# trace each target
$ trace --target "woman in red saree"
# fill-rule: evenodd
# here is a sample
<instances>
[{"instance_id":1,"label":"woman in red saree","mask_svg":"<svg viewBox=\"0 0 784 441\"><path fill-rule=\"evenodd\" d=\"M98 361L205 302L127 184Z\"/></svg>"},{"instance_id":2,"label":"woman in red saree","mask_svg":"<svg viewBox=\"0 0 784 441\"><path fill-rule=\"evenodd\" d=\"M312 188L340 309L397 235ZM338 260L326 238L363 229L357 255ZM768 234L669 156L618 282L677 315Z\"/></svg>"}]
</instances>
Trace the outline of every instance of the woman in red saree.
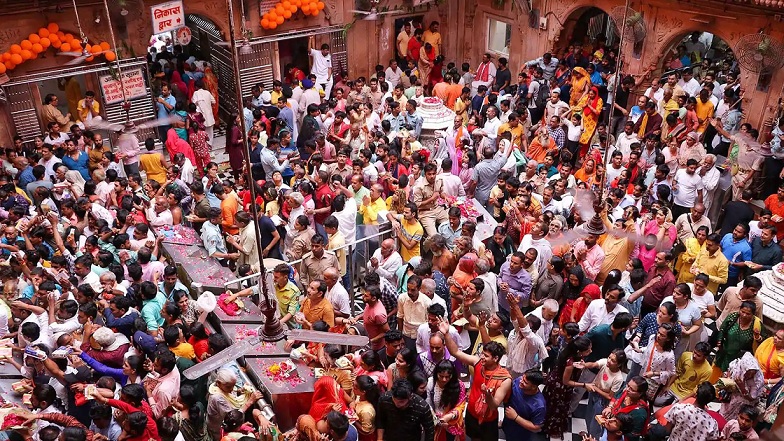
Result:
<instances>
[{"instance_id":1,"label":"woman in red saree","mask_svg":"<svg viewBox=\"0 0 784 441\"><path fill-rule=\"evenodd\" d=\"M343 392L337 381L331 376L325 375L318 379L314 385L314 391L312 399L312 403L308 414L317 421L322 419L330 411L335 410L342 413L345 409L345 404L342 397Z\"/></svg>"},{"instance_id":2,"label":"woman in red saree","mask_svg":"<svg viewBox=\"0 0 784 441\"><path fill-rule=\"evenodd\" d=\"M170 156L170 161L174 161L174 158L177 153L181 153L195 165L196 163L196 158L193 150L188 142L177 136L176 131L172 128L170 128L167 133L167 139L165 143L165 146Z\"/></svg>"},{"instance_id":3,"label":"woman in red saree","mask_svg":"<svg viewBox=\"0 0 784 441\"><path fill-rule=\"evenodd\" d=\"M571 316L570 321L575 322L579 322L587 309L588 305L594 300L598 300L601 296L600 287L592 282L583 288L581 295L573 304L571 311Z\"/></svg>"}]
</instances>

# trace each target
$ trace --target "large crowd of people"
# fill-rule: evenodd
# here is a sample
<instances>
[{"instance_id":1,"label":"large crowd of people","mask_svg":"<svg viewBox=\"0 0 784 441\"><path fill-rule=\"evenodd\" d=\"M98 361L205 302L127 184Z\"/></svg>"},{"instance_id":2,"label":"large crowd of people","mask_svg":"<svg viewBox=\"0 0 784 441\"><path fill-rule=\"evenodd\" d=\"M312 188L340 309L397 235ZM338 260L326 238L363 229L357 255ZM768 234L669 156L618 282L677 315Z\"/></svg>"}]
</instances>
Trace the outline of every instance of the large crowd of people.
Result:
<instances>
[{"instance_id":1,"label":"large crowd of people","mask_svg":"<svg viewBox=\"0 0 784 441\"><path fill-rule=\"evenodd\" d=\"M414 23L407 23L396 37L396 57L367 77L333 71L329 45L310 46L310 73L288 64L283 81L257 85L226 123L230 180L223 178L210 148L219 122L217 80L208 64L187 57L179 47L150 55L163 154L152 139L138 140L131 129L122 135L114 153L90 124L101 108L88 91L79 124L56 109L57 96L48 96L48 132L28 148L18 137L14 146L0 151L0 216L2 220L0 338L24 359L4 358L25 376L13 388L29 395L28 410L13 408L14 424L2 424L9 440L73 441L222 440L376 441L409 439L431 441L563 438L581 400L588 397L585 440L749 441L783 422L778 413L784 398L784 329L763 326L763 280L781 260L784 235L783 120L758 130L743 121L738 72L731 61L703 62L698 44L679 58L680 68L662 78L647 72L637 78L618 69L618 51L601 40L576 42L562 54L547 53L520 66L515 77L507 60L487 53L478 66L445 62L438 23ZM275 426L255 404L262 395L230 366L191 381L181 372L230 346L232 337L207 331L204 312L162 252L160 229L193 228L213 261L243 276L262 270L261 256L281 261L270 270L278 317L287 327L368 336L368 348L287 342L296 361L319 369L310 409L291 428ZM423 143L423 117L416 109L432 96L456 113L452 126L436 132L435 144ZM258 300L259 286L221 295L222 304ZM706 216L711 207L724 206L719 219ZM699 72L682 65L700 59ZM480 204L487 218L476 219Z\"/></svg>"}]
</instances>

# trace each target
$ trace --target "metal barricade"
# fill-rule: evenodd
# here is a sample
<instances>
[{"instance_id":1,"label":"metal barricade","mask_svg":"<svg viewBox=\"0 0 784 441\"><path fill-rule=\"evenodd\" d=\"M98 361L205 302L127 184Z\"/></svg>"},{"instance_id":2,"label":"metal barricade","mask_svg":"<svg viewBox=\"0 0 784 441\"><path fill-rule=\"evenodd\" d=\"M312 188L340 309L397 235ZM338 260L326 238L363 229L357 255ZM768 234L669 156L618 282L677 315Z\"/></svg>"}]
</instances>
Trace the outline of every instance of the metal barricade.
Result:
<instances>
[{"instance_id":1,"label":"metal barricade","mask_svg":"<svg viewBox=\"0 0 784 441\"><path fill-rule=\"evenodd\" d=\"M379 225L357 225L357 240L342 247L337 250L330 251L346 250L347 277L351 285L344 287L351 293L350 298L352 315L360 312L355 308L357 301L361 302L361 289L364 285L364 277L367 273L366 264L370 259L373 253L380 245L383 240L394 237L392 227L388 221ZM242 282L258 279L261 275L261 271L224 283L224 288L240 289ZM302 259L286 263L291 266L295 266L301 263ZM274 268L265 268L265 275L271 274Z\"/></svg>"}]
</instances>

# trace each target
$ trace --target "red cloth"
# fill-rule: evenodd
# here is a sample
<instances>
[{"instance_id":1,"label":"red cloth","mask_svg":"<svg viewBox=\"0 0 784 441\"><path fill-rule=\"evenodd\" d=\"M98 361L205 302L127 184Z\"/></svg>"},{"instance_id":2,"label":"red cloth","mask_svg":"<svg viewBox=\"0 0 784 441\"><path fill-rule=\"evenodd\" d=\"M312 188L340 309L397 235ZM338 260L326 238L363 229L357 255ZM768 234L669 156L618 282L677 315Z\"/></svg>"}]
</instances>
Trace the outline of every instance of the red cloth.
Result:
<instances>
[{"instance_id":1,"label":"red cloth","mask_svg":"<svg viewBox=\"0 0 784 441\"><path fill-rule=\"evenodd\" d=\"M423 44L415 38L413 37L409 39L408 46L408 60L412 60L416 63L418 63L420 58L420 50Z\"/></svg>"},{"instance_id":2,"label":"red cloth","mask_svg":"<svg viewBox=\"0 0 784 441\"><path fill-rule=\"evenodd\" d=\"M143 412L147 417L147 424L143 434L135 438L128 438L128 440L133 440L146 441L150 439L160 439L157 428L156 421L150 406L146 401L142 401L141 409L134 407L124 401L109 399L107 402L110 406L118 408L128 414L135 412Z\"/></svg>"},{"instance_id":3,"label":"red cloth","mask_svg":"<svg viewBox=\"0 0 784 441\"><path fill-rule=\"evenodd\" d=\"M575 300L573 304L572 308L574 312L575 321L577 322L581 319L585 312L588 306L590 301L586 301L583 295L588 294L592 300L600 299L601 295L599 286L593 283L586 285L583 289L581 293L581 297Z\"/></svg>"},{"instance_id":4,"label":"red cloth","mask_svg":"<svg viewBox=\"0 0 784 441\"><path fill-rule=\"evenodd\" d=\"M337 404L340 408L341 414L345 408L343 401L340 396L341 390L340 386L333 377L325 375L320 378L315 382L314 387L313 400L308 414L317 421L321 420L324 416L334 409L333 406Z\"/></svg>"},{"instance_id":5,"label":"red cloth","mask_svg":"<svg viewBox=\"0 0 784 441\"><path fill-rule=\"evenodd\" d=\"M191 147L188 142L179 137L173 128L168 130L167 135L167 139L165 145L170 157L170 161L174 162L174 158L177 153L183 153L186 158L190 159L192 164L197 164L195 155Z\"/></svg>"},{"instance_id":6,"label":"red cloth","mask_svg":"<svg viewBox=\"0 0 784 441\"><path fill-rule=\"evenodd\" d=\"M315 195L314 204L316 209L326 208L330 207L335 196L334 192L331 189L326 183L322 183L315 191ZM330 211L322 213L315 213L314 218L315 222L323 225L324 221L330 216Z\"/></svg>"}]
</instances>

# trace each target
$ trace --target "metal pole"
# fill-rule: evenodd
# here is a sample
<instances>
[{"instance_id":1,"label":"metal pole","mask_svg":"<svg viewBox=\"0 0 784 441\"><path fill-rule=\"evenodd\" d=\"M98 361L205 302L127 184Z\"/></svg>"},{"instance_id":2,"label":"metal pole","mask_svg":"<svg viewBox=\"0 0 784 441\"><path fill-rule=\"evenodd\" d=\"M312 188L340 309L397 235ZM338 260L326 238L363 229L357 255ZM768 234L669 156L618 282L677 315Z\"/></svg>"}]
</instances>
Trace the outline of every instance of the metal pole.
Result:
<instances>
[{"instance_id":1,"label":"metal pole","mask_svg":"<svg viewBox=\"0 0 784 441\"><path fill-rule=\"evenodd\" d=\"M123 102L127 102L126 91L124 82L122 78L122 72L120 64L120 58L118 53L114 31L109 8L107 0L104 0L103 2L106 15L107 15L107 24L109 28L111 40L112 40L112 47L114 51L115 57L115 61L117 68L119 77L119 81L121 86L121 90L123 97ZM129 114L126 110L126 120L129 120Z\"/></svg>"},{"instance_id":2,"label":"metal pole","mask_svg":"<svg viewBox=\"0 0 784 441\"><path fill-rule=\"evenodd\" d=\"M614 84L613 91L613 106L611 106L608 112L607 121L608 132L610 135L612 131L611 122L618 89L622 73L624 55L622 51L625 38L627 16L630 6L630 0L626 0L624 12L620 32L619 48L618 52L619 56L618 63L615 76L613 80ZM603 163L605 171L602 177L601 185L600 189L601 191L599 199L604 201L604 194L606 190L606 184L607 172L606 168L607 160L610 148L609 147L605 149Z\"/></svg>"},{"instance_id":3,"label":"metal pole","mask_svg":"<svg viewBox=\"0 0 784 441\"><path fill-rule=\"evenodd\" d=\"M244 146L243 152L247 168L247 174L246 178L251 196L251 201L250 208L253 218L254 228L260 267L262 295L266 299L270 299L268 288L266 281L266 270L264 266L264 260L260 230L258 224L259 215L256 203L256 193L251 168L250 154L251 150L247 138L247 129L245 126L245 118L239 110L244 108L240 75L238 51L236 43L233 4L233 0L226 0L228 12L229 40L232 53L233 69L238 107L238 113L240 121L241 135ZM227 133L227 142L230 134Z\"/></svg>"}]
</instances>

